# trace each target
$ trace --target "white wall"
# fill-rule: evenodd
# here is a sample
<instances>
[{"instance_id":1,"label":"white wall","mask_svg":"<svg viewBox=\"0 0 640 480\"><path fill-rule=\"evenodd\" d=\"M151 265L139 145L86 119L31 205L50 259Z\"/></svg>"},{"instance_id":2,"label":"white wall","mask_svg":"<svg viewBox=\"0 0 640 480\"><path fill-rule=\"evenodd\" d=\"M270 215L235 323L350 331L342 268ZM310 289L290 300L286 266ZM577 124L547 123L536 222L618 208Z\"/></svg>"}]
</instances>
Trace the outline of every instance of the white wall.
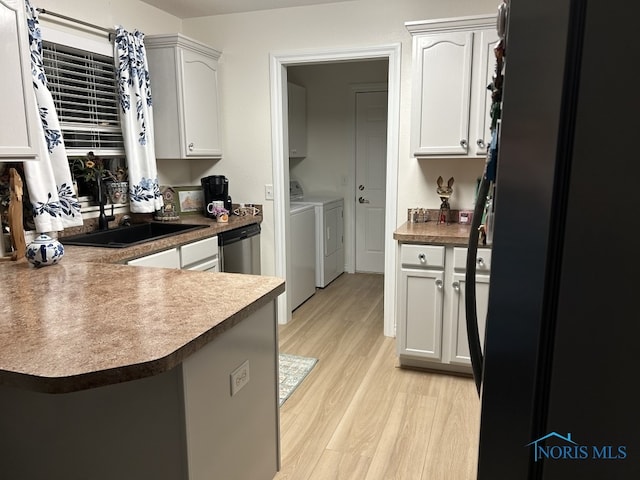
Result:
<instances>
[{"instance_id":1,"label":"white wall","mask_svg":"<svg viewBox=\"0 0 640 480\"><path fill-rule=\"evenodd\" d=\"M272 182L269 57L271 53L290 53L402 43L402 61L398 216L400 223L406 216L406 209L415 206L437 207L440 201L435 194L435 181L438 175L456 177L456 189L451 200L452 207L471 207L473 194L461 193L471 190L476 178L482 171L482 160L417 160L409 155L411 68L411 37L403 23L410 21L491 13L497 11L498 0L360 0L349 2L188 19L183 21L183 33L206 43L223 52L220 61L220 96L222 119L223 159L215 163L201 161L191 162L191 182L197 182L202 175L223 174L230 178L230 193L235 201L265 203L262 237L263 253L262 269L264 274L274 274L274 226L273 203L264 201L264 185Z\"/></svg>"},{"instance_id":2,"label":"white wall","mask_svg":"<svg viewBox=\"0 0 640 480\"><path fill-rule=\"evenodd\" d=\"M33 8L42 8L93 24L108 28L121 25L128 30L138 29L146 34L154 34L181 31L182 20L138 0L93 0L89 1L69 0L30 0ZM42 23L59 22L63 24L66 22L45 14L40 17Z\"/></svg>"}]
</instances>

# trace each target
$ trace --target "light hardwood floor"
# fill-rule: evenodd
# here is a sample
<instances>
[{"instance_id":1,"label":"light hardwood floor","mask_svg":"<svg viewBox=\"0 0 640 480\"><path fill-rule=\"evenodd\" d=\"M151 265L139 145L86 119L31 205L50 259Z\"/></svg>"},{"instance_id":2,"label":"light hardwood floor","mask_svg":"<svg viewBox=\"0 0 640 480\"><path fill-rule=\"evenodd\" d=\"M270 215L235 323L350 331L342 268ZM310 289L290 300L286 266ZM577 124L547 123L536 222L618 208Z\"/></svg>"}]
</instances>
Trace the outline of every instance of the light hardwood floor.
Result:
<instances>
[{"instance_id":1,"label":"light hardwood floor","mask_svg":"<svg viewBox=\"0 0 640 480\"><path fill-rule=\"evenodd\" d=\"M282 464L276 480L392 479L411 480L475 480L480 406L474 384L471 378L397 368L395 339L383 336L383 276L373 274L343 274L326 288L318 292L295 311L290 322L279 327L280 352L315 357L320 359L313 370L281 408L281 436Z\"/></svg>"}]
</instances>

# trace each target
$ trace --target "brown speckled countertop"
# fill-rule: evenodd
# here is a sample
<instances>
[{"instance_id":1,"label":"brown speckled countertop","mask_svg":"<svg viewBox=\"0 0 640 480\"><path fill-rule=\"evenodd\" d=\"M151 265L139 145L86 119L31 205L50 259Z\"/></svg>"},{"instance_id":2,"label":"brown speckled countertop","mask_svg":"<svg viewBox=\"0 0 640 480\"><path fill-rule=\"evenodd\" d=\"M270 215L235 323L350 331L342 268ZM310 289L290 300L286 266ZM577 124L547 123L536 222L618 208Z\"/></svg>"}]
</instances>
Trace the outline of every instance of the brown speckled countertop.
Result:
<instances>
[{"instance_id":1,"label":"brown speckled countertop","mask_svg":"<svg viewBox=\"0 0 640 480\"><path fill-rule=\"evenodd\" d=\"M470 226L457 223L452 223L448 225L435 222L411 223L407 222L397 228L394 233L393 238L401 243L412 243L423 244L428 243L448 245L467 246L470 230Z\"/></svg>"},{"instance_id":2,"label":"brown speckled countertop","mask_svg":"<svg viewBox=\"0 0 640 480\"><path fill-rule=\"evenodd\" d=\"M188 356L284 292L284 280L275 277L124 266L105 262L117 262L216 234L220 225L213 224L214 230L203 229L149 244L122 249L107 249L87 247L65 247L65 255L59 264L37 269L25 262L0 262L0 384L49 393L64 393L137 379L161 373L175 367ZM256 217L237 217L243 222L248 218L256 223ZM224 228L242 225L234 221ZM196 223L190 219L182 223Z\"/></svg>"}]
</instances>

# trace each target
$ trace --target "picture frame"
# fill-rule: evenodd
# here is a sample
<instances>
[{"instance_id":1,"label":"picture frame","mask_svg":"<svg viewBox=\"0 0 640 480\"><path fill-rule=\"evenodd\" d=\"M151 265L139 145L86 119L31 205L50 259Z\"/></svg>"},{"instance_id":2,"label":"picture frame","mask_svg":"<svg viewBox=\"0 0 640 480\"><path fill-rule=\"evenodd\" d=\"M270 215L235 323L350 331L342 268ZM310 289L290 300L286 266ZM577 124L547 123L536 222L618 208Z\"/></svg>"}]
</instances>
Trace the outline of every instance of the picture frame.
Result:
<instances>
[{"instance_id":1,"label":"picture frame","mask_svg":"<svg viewBox=\"0 0 640 480\"><path fill-rule=\"evenodd\" d=\"M176 208L179 215L193 215L198 214L203 215L204 209L204 195L202 186L179 186L177 187L171 187L176 193Z\"/></svg>"}]
</instances>

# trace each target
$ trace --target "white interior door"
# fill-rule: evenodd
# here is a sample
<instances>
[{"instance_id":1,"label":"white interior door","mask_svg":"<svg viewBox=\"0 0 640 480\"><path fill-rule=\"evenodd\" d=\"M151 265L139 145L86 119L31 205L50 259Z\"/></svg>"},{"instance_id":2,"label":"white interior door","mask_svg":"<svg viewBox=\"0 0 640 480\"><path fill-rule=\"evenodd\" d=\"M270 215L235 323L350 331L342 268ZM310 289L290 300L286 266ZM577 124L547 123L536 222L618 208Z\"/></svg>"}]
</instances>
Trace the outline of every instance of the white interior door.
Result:
<instances>
[{"instance_id":1,"label":"white interior door","mask_svg":"<svg viewBox=\"0 0 640 480\"><path fill-rule=\"evenodd\" d=\"M384 273L384 244L386 171L387 133L387 91L381 91L356 93L356 201L355 205L356 219L356 259L355 270L359 272L367 272Z\"/></svg>"}]
</instances>

